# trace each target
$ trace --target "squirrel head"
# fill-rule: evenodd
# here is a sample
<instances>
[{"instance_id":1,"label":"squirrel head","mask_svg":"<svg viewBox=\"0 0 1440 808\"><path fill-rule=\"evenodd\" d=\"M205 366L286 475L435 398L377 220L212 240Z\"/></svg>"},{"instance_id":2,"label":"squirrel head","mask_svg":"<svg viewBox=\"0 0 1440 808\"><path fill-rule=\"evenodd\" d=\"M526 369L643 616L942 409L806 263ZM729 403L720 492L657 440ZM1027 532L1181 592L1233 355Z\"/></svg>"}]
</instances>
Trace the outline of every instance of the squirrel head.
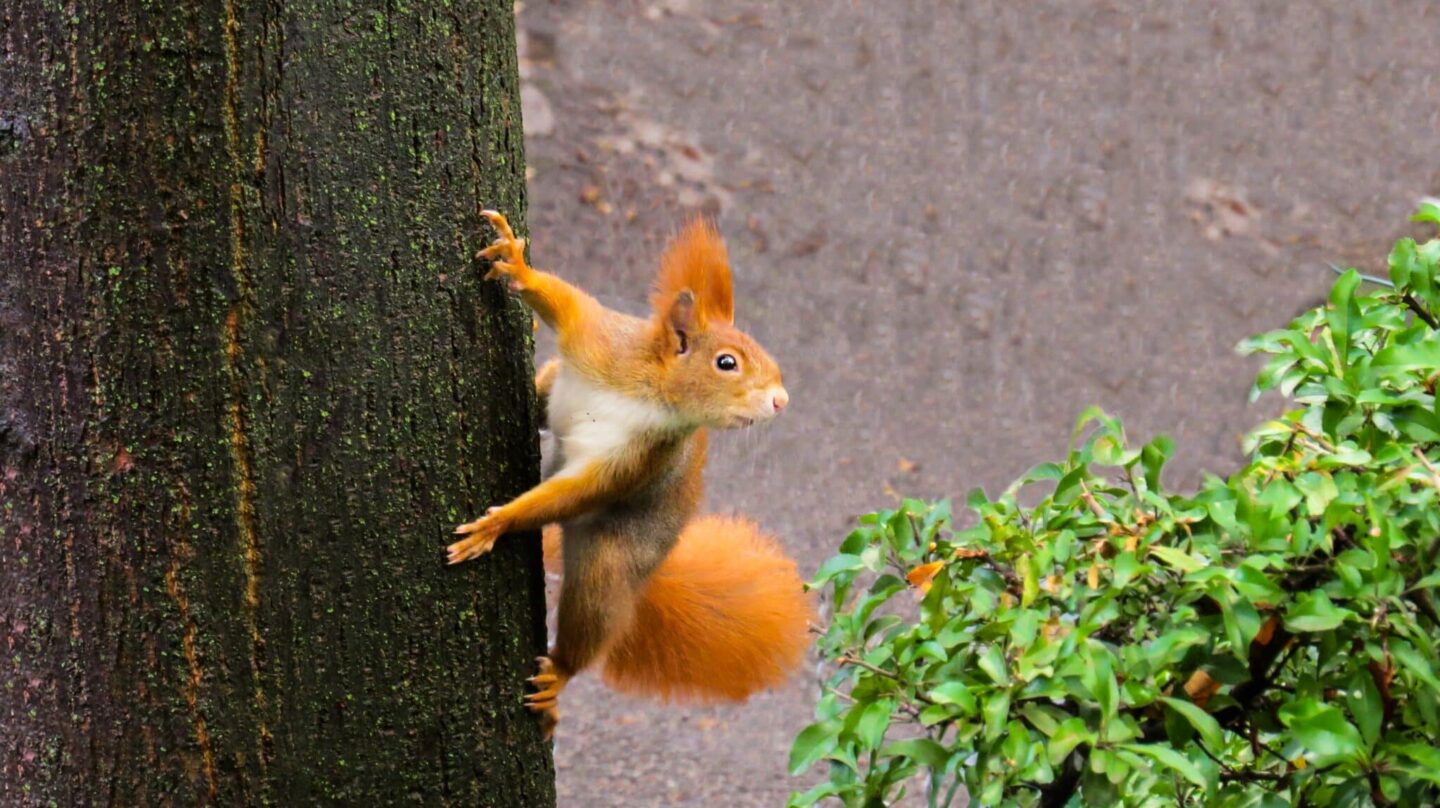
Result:
<instances>
[{"instance_id":1,"label":"squirrel head","mask_svg":"<svg viewBox=\"0 0 1440 808\"><path fill-rule=\"evenodd\" d=\"M722 428L747 426L774 418L789 402L778 365L757 342L734 326L731 275L726 249L712 222L698 218L690 222L667 246L652 297L655 349L662 367L658 389L665 402L689 420L701 425Z\"/></svg>"}]
</instances>

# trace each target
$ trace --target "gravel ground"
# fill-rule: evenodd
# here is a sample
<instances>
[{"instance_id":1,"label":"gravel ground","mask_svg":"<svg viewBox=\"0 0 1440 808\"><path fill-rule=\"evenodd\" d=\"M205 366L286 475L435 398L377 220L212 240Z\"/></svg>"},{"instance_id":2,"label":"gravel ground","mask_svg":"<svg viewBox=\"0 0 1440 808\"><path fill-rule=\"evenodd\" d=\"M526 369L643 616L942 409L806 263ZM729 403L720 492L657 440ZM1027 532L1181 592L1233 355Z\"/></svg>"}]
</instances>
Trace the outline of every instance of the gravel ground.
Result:
<instances>
[{"instance_id":1,"label":"gravel ground","mask_svg":"<svg viewBox=\"0 0 1440 808\"><path fill-rule=\"evenodd\" d=\"M906 496L958 496L976 484L994 492L1030 465L1062 453L1077 412L1093 403L1123 417L1135 439L1166 431L1180 446L1172 484L1233 466L1239 434L1277 404L1245 401L1254 363L1233 353L1235 342L1321 301L1330 281L1324 260L1377 269L1419 195L1439 192L1440 7L1428 2L1218 0L1214 3L949 0L730 2L719 0L530 0L519 10L534 258L616 307L640 312L662 242L693 209L713 213L729 242L736 273L738 319L784 366L793 406L772 427L713 439L708 507L751 514L780 535L808 573L836 547L854 516ZM738 708L668 709L608 693L588 676L568 690L556 752L562 806L778 806L797 782L783 771L790 738L809 718L815 678L810 674Z\"/></svg>"}]
</instances>

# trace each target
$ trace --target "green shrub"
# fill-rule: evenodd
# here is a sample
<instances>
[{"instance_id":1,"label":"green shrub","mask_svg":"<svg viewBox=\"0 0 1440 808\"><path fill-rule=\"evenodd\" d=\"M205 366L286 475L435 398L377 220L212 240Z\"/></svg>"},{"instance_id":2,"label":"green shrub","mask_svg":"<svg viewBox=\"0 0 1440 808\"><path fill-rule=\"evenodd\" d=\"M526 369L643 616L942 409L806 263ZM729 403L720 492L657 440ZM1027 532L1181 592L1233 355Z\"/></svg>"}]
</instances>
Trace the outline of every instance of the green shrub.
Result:
<instances>
[{"instance_id":1,"label":"green shrub","mask_svg":"<svg viewBox=\"0 0 1440 808\"><path fill-rule=\"evenodd\" d=\"M1173 444L1163 436L1134 448L1117 421L1092 408L1081 417L1065 460L1036 466L993 501L976 489L967 496L968 517L952 521L949 502L905 501L898 509L866 515L813 580L837 607L819 645L830 671L812 723L794 741L790 763L794 774L822 764L829 778L790 802L801 807L829 797L865 807L904 801L946 806L962 788L980 805L1426 805L1440 803L1440 619L1430 593L1440 582L1440 416L1434 391L1440 375L1440 341L1431 312L1440 312L1440 239L1421 245L1405 238L1390 255L1390 284L1348 270L1336 280L1327 305L1241 345L1243 351L1270 355L1253 392L1277 389L1298 407L1256 428L1244 441L1248 464L1227 479L1207 476L1197 493L1166 491L1160 476ZM1440 209L1428 205L1414 218L1440 223Z\"/></svg>"}]
</instances>

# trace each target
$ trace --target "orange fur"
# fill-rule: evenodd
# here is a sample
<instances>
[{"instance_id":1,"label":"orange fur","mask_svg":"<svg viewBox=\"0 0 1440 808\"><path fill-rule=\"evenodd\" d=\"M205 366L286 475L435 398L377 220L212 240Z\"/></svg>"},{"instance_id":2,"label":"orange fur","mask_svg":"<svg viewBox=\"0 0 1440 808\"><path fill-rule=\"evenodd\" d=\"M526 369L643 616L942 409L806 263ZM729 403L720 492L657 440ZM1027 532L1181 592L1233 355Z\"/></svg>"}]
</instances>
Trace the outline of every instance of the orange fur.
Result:
<instances>
[{"instance_id":1,"label":"orange fur","mask_svg":"<svg viewBox=\"0 0 1440 808\"><path fill-rule=\"evenodd\" d=\"M778 685L800 664L809 641L807 631L814 610L793 562L749 520L706 515L687 524L676 545L647 583L627 631L610 646L604 666L604 680L617 690L656 696L664 700L742 700L759 690Z\"/></svg>"},{"instance_id":2,"label":"orange fur","mask_svg":"<svg viewBox=\"0 0 1440 808\"><path fill-rule=\"evenodd\" d=\"M541 367L534 384L555 437L560 467L539 485L455 530L464 538L448 546L451 564L484 555L503 533L543 527L546 568L563 574L555 643L540 664L525 704L540 714L548 735L557 718L557 697L569 679L596 661L604 661L604 678L617 689L670 699L741 700L760 689L779 684L803 659L812 607L793 564L773 541L746 520L716 517L692 519L700 500L708 427L731 428L772 420L788 402L778 365L754 340L733 326L733 285L725 247L711 222L695 219L666 248L652 298L654 317L645 320L606 309L593 298L555 276L529 267L524 245L498 212L483 211L500 237L478 254L493 261L486 277L505 280L557 334L562 361Z\"/></svg>"},{"instance_id":3,"label":"orange fur","mask_svg":"<svg viewBox=\"0 0 1440 808\"><path fill-rule=\"evenodd\" d=\"M613 502L661 475L681 450L681 443L667 443L631 445L614 458L593 461L574 476L555 476L547 479L504 505L491 508L479 519L459 526L454 532L466 537L448 546L448 564L455 564L487 554L503 533L539 529L550 523L561 522Z\"/></svg>"},{"instance_id":4,"label":"orange fur","mask_svg":"<svg viewBox=\"0 0 1440 808\"><path fill-rule=\"evenodd\" d=\"M702 218L695 218L669 244L661 259L661 267L651 299L656 316L662 318L667 316L676 298L682 291L689 290L695 295L698 323L702 328L713 323L732 324L734 307L731 274L726 247L712 222Z\"/></svg>"},{"instance_id":5,"label":"orange fur","mask_svg":"<svg viewBox=\"0 0 1440 808\"><path fill-rule=\"evenodd\" d=\"M549 524L542 529L543 555L543 564L547 573L555 575L563 575L563 546L562 542L563 532L559 524Z\"/></svg>"}]
</instances>

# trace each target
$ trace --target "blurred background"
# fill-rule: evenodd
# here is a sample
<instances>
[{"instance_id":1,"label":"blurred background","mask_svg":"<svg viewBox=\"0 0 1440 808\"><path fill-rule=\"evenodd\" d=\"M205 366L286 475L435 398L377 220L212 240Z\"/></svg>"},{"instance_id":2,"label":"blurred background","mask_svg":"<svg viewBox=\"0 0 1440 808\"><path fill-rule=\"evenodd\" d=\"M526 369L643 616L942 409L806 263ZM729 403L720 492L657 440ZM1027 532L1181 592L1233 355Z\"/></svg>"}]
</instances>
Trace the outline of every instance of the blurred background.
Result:
<instances>
[{"instance_id":1,"label":"blurred background","mask_svg":"<svg viewBox=\"0 0 1440 808\"><path fill-rule=\"evenodd\" d=\"M715 0L529 0L518 6L533 259L618 308L640 314L663 241L695 210L714 216L728 241L736 275L737 320L781 362L793 404L770 428L715 435L708 475L709 510L747 513L778 534L808 576L839 545L854 517L906 496L959 498L974 485L995 493L1031 465L1061 455L1079 410L1096 403L1125 420L1132 440L1168 432L1179 444L1172 485L1234 468L1241 433L1280 406L1275 400L1246 403L1255 364L1233 352L1244 335L1278 326L1322 298L1332 279L1326 261L1378 273L1419 197L1440 192L1440 5L1430 2L1219 0L1215 3L939 0L734 2ZM810 673L739 708L666 708L613 694L586 676L568 691L556 751L561 805L775 806L804 782L784 773L791 737L810 720L816 678Z\"/></svg>"}]
</instances>

